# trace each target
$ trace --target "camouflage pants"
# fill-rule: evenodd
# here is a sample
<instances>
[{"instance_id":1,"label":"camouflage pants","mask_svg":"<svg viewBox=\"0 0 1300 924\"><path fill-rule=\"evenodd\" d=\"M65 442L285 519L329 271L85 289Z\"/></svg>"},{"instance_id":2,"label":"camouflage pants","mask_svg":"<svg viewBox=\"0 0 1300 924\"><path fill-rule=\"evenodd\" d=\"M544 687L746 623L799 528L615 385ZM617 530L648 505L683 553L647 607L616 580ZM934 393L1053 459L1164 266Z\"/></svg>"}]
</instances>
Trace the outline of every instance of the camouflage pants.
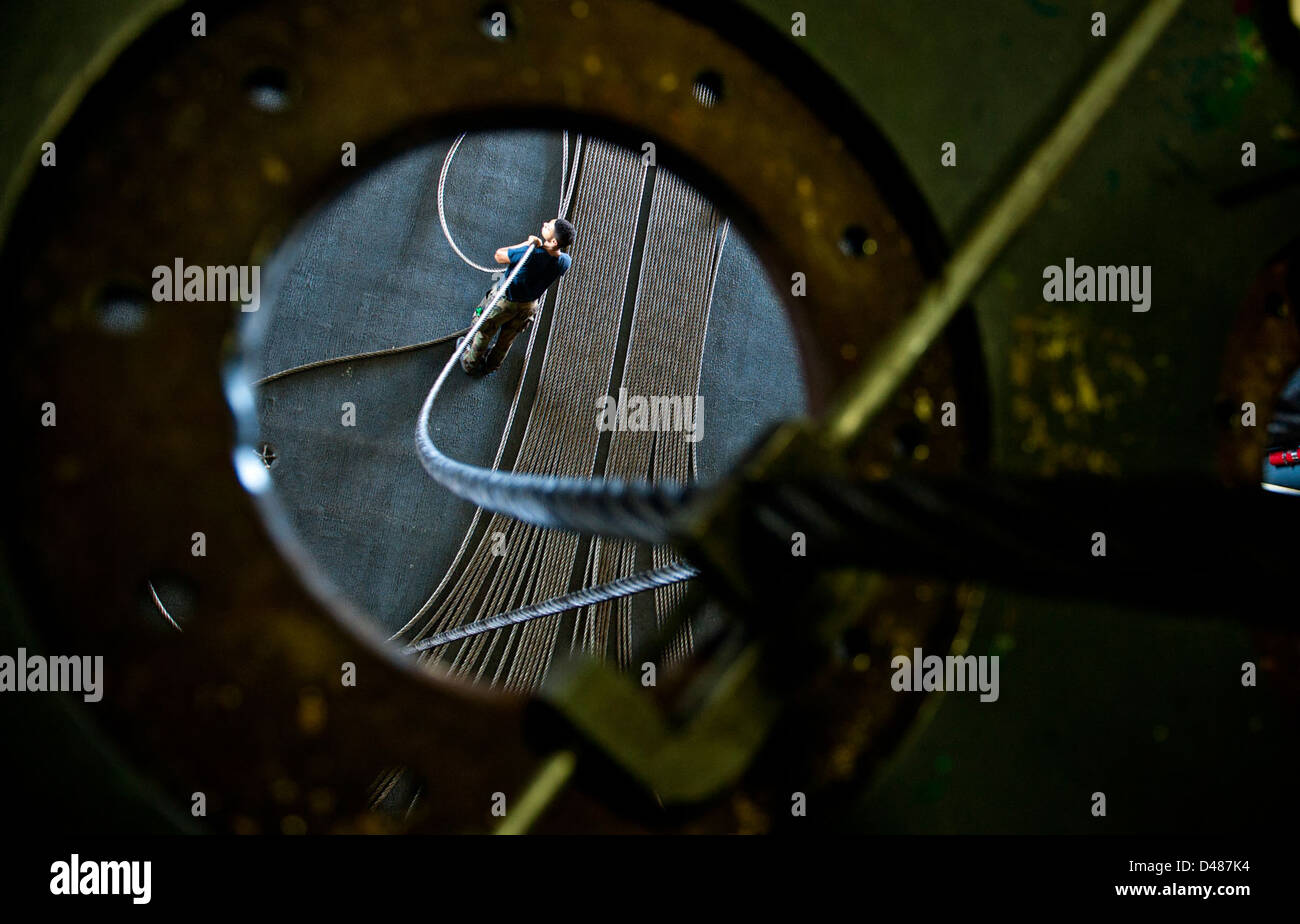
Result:
<instances>
[{"instance_id":1,"label":"camouflage pants","mask_svg":"<svg viewBox=\"0 0 1300 924\"><path fill-rule=\"evenodd\" d=\"M462 366L467 373L490 373L498 368L505 358L514 340L532 321L538 305L537 301L522 303L502 299L488 311L480 329L467 347L461 359ZM478 306L483 307L490 299L486 294ZM497 340L493 346L493 337Z\"/></svg>"}]
</instances>

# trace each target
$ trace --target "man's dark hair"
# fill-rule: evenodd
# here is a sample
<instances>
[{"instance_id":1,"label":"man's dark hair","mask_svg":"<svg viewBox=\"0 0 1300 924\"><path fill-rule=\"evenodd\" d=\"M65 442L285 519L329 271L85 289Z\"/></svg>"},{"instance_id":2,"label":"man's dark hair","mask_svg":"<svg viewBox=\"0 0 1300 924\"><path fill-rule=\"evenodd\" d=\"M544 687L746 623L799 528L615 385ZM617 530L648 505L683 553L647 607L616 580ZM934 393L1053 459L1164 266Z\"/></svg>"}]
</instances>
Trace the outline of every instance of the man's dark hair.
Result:
<instances>
[{"instance_id":1,"label":"man's dark hair","mask_svg":"<svg viewBox=\"0 0 1300 924\"><path fill-rule=\"evenodd\" d=\"M576 229L572 223L562 218L557 218L554 222L554 234L558 245L561 250L567 250L574 239L576 233Z\"/></svg>"}]
</instances>

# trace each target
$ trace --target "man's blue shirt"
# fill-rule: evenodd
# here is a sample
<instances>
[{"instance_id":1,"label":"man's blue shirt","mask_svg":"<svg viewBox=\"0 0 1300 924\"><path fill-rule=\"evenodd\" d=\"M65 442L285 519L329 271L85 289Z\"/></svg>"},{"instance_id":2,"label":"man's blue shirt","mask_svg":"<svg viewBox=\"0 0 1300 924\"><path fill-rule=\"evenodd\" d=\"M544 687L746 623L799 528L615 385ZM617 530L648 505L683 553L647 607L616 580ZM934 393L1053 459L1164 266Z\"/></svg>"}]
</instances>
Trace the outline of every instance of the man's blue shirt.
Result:
<instances>
[{"instance_id":1,"label":"man's blue shirt","mask_svg":"<svg viewBox=\"0 0 1300 924\"><path fill-rule=\"evenodd\" d=\"M507 290L504 297L508 300L516 302L531 302L541 298L549 286L568 270L572 262L571 257L563 252L554 257L538 246L529 257ZM527 250L527 243L506 250L510 265L508 273Z\"/></svg>"}]
</instances>

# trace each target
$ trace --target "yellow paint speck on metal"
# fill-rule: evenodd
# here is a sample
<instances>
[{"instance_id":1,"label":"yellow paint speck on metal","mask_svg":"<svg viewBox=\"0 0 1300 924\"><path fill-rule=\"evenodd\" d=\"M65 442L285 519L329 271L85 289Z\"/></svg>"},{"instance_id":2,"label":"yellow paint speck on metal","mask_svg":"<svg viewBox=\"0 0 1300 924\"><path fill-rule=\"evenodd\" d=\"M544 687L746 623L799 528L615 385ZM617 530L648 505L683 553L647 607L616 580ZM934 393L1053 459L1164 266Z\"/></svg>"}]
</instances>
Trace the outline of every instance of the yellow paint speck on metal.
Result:
<instances>
[{"instance_id":1,"label":"yellow paint speck on metal","mask_svg":"<svg viewBox=\"0 0 1300 924\"><path fill-rule=\"evenodd\" d=\"M1087 372L1082 366L1076 366L1075 371L1075 378L1077 397L1077 402L1081 410L1090 413L1096 413L1101 407L1095 386Z\"/></svg>"},{"instance_id":2,"label":"yellow paint speck on metal","mask_svg":"<svg viewBox=\"0 0 1300 924\"><path fill-rule=\"evenodd\" d=\"M272 783L271 790L273 799L280 804L287 805L295 801L299 794L299 785L290 778L279 778Z\"/></svg>"},{"instance_id":3,"label":"yellow paint speck on metal","mask_svg":"<svg viewBox=\"0 0 1300 924\"><path fill-rule=\"evenodd\" d=\"M299 701L298 718L299 726L304 734L313 735L322 730L326 722L326 702L319 692L312 690L304 690L300 695Z\"/></svg>"},{"instance_id":4,"label":"yellow paint speck on metal","mask_svg":"<svg viewBox=\"0 0 1300 924\"><path fill-rule=\"evenodd\" d=\"M273 155L265 155L261 161L262 174L269 182L279 185L285 184L289 181L290 175L287 165L280 159Z\"/></svg>"},{"instance_id":5,"label":"yellow paint speck on metal","mask_svg":"<svg viewBox=\"0 0 1300 924\"><path fill-rule=\"evenodd\" d=\"M930 420L933 412L933 402L928 392L924 389L918 389L915 395L914 412L919 420L924 422Z\"/></svg>"}]
</instances>

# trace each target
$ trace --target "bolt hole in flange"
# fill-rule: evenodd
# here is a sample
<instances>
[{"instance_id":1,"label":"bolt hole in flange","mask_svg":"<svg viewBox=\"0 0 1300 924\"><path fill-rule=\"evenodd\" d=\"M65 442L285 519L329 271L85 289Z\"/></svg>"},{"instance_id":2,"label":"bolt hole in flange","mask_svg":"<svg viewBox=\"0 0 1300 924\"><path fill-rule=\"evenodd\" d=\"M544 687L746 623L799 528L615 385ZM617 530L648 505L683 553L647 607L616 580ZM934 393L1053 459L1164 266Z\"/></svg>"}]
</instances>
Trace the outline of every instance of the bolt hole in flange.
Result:
<instances>
[{"instance_id":1,"label":"bolt hole in flange","mask_svg":"<svg viewBox=\"0 0 1300 924\"><path fill-rule=\"evenodd\" d=\"M255 68L245 76L243 86L248 102L253 108L269 114L276 114L286 111L291 105L289 74L282 68L268 65Z\"/></svg>"},{"instance_id":2,"label":"bolt hole in flange","mask_svg":"<svg viewBox=\"0 0 1300 924\"><path fill-rule=\"evenodd\" d=\"M127 286L110 285L104 288L95 300L94 309L97 322L104 331L113 335L126 336L135 334L142 330L148 319L148 302L143 294L138 289Z\"/></svg>"},{"instance_id":3,"label":"bolt hole in flange","mask_svg":"<svg viewBox=\"0 0 1300 924\"><path fill-rule=\"evenodd\" d=\"M839 241L839 248L845 255L854 258L862 258L874 255L877 251L878 243L864 226L854 224L847 227L843 232Z\"/></svg>"}]
</instances>

